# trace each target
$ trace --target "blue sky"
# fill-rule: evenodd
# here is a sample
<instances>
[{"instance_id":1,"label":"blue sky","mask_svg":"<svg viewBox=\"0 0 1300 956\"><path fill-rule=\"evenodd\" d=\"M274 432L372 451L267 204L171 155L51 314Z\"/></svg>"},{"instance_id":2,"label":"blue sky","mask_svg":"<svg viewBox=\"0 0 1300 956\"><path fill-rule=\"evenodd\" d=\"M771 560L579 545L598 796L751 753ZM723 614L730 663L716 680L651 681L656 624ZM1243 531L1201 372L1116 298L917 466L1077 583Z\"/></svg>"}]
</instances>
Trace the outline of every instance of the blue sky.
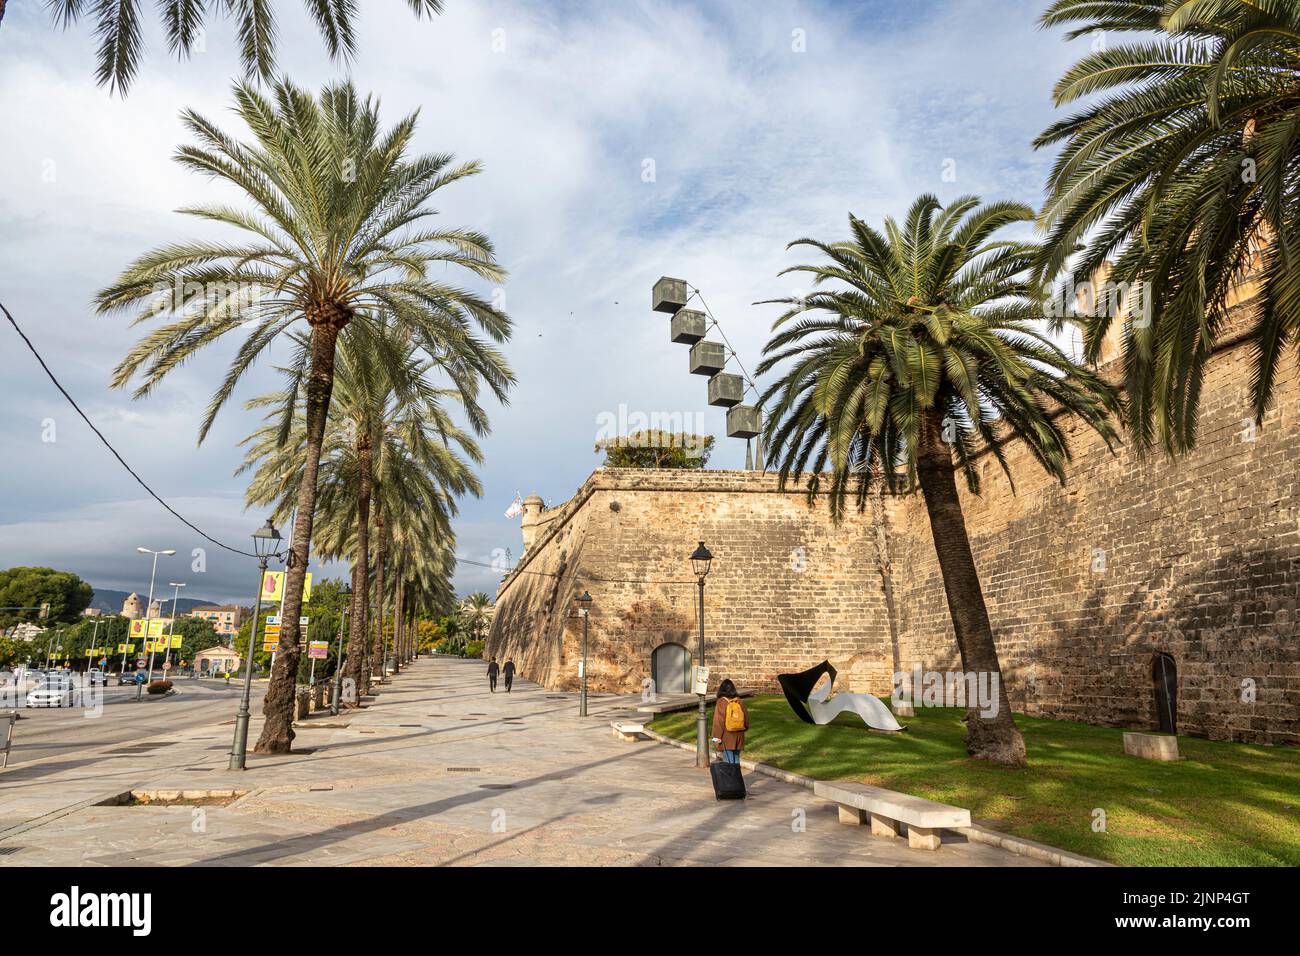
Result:
<instances>
[{"instance_id":1,"label":"blue sky","mask_svg":"<svg viewBox=\"0 0 1300 956\"><path fill-rule=\"evenodd\" d=\"M632 0L551 3L449 0L446 16L417 23L401 4L364 3L358 59L349 67L330 64L297 3L280 3L282 71L308 87L345 75L381 97L388 120L420 108L419 148L483 160L485 173L447 191L439 206L447 222L487 231L511 274L505 304L518 329L506 350L520 380L509 407L493 409L482 500L464 501L457 527L461 556L490 563L496 549L520 550L518 524L502 516L517 491L558 503L570 496L600 461L593 449L601 416L628 410L700 416L711 434L724 435L723 415L705 405L704 380L687 374L685 349L668 341L666 317L649 311L650 286L665 273L699 286L748 367L754 367L776 309L751 303L798 292L798 278L777 273L799 259L783 247L796 236L841 237L849 210L869 220L900 214L919 192L1039 202L1051 155L1033 152L1030 141L1054 116L1050 87L1080 51L1035 25L1045 0L917 0L913 2L679 2ZM230 25L217 21L190 63L177 64L152 26L145 64L128 98L114 98L93 83L93 38L88 24L63 33L51 27L43 4L11 4L0 29L0 295L82 405L153 486L213 536L243 548L262 516L244 511L236 444L256 424L253 414L232 403L202 447L195 444L202 408L237 343L224 341L140 402L106 387L110 369L139 334L122 318L96 318L89 303L133 256L161 243L204 234L204 225L172 210L217 194L169 159L184 136L176 115L189 106L229 126L227 89L237 65ZM143 589L149 570L136 545L181 551L165 574L196 597L247 602L255 569L208 545L149 500L67 408L9 328L0 329L0 448L0 565L47 564L76 571L101 588ZM240 402L274 385L273 354L241 385ZM461 591L494 588L494 572L466 564L455 578ZM740 467L744 443L719 437L715 466ZM188 556L206 546L203 571Z\"/></svg>"}]
</instances>

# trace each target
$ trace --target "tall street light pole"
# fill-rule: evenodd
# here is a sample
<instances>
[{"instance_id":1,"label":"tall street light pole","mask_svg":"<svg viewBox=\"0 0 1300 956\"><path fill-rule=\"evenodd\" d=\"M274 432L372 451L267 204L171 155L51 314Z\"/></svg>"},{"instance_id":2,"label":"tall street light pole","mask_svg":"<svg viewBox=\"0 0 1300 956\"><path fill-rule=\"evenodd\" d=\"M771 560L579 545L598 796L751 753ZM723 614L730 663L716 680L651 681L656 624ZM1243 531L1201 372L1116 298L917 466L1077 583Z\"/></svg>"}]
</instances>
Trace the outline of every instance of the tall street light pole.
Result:
<instances>
[{"instance_id":1,"label":"tall street light pole","mask_svg":"<svg viewBox=\"0 0 1300 956\"><path fill-rule=\"evenodd\" d=\"M246 765L246 750L250 712L250 701L254 651L257 642L263 584L269 560L273 557L280 559L279 545L281 536L268 517L266 525L254 532L252 536L259 563L259 575L245 665L244 681L240 707L236 718L234 736L228 770L244 770Z\"/></svg>"},{"instance_id":2,"label":"tall street light pole","mask_svg":"<svg viewBox=\"0 0 1300 956\"><path fill-rule=\"evenodd\" d=\"M705 579L709 573L713 556L701 540L697 548L690 556L692 568L697 577L698 589L698 667L703 670L705 664L704 600L705 588ZM709 764L708 738L706 728L706 708L707 686L699 693L697 723L697 749L696 760L698 768L708 768Z\"/></svg>"},{"instance_id":3,"label":"tall street light pole","mask_svg":"<svg viewBox=\"0 0 1300 956\"><path fill-rule=\"evenodd\" d=\"M171 639L174 632L174 623L177 612L179 589L187 585L185 583L169 582L169 586L174 586L173 613L170 620L166 637L166 646L164 650L164 663L170 659L170 651ZM149 681L152 681L154 653L151 650L149 661ZM156 651L156 639L153 645ZM164 671L168 670L165 666Z\"/></svg>"},{"instance_id":4,"label":"tall street light pole","mask_svg":"<svg viewBox=\"0 0 1300 956\"><path fill-rule=\"evenodd\" d=\"M583 627L581 683L580 696L580 716L586 717L588 713L588 690L587 669L589 618L589 613L593 598L585 589L583 595L575 600L578 605L578 614L582 617Z\"/></svg>"},{"instance_id":5,"label":"tall street light pole","mask_svg":"<svg viewBox=\"0 0 1300 956\"><path fill-rule=\"evenodd\" d=\"M149 643L150 617L152 609L157 562L158 556L162 554L172 556L177 552L173 549L155 551L142 547L137 547L138 552L144 554L151 554L153 558L148 603L146 604L144 633L143 638L145 642ZM143 684L137 683L137 702L142 696ZM150 651L149 679L152 679L152 656L154 652Z\"/></svg>"}]
</instances>

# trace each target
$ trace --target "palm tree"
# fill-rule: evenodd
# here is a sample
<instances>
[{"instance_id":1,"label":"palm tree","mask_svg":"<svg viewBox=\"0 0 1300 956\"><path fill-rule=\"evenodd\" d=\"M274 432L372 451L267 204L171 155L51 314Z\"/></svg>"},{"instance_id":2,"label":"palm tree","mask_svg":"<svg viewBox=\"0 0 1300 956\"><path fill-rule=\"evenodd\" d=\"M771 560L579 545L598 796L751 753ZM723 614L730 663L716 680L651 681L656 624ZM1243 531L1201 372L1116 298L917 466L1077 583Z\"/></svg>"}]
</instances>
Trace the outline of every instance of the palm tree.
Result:
<instances>
[{"instance_id":1,"label":"palm tree","mask_svg":"<svg viewBox=\"0 0 1300 956\"><path fill-rule=\"evenodd\" d=\"M1076 24L1069 37L1125 31L1143 34L1131 42L1100 48L1074 65L1055 86L1058 106L1088 97L1088 105L1044 131L1035 145L1063 144L1049 180L1050 196L1040 218L1049 233L1041 268L1049 277L1072 264L1069 286L1079 288L1101 269L1111 269L1112 294L1096 297L1085 332L1086 356L1094 362L1120 303L1113 289L1128 290L1128 302L1137 318L1123 332L1129 427L1140 448L1159 442L1170 454L1186 450L1195 443L1198 406L1205 366L1229 319L1230 294L1251 275L1260 283L1248 334L1254 346L1251 402L1255 416L1262 417L1272 398L1279 359L1289 345L1300 346L1300 271L1295 260L1300 189L1300 6L1290 0L1056 0L1041 18L1044 25Z\"/></svg>"},{"instance_id":2,"label":"palm tree","mask_svg":"<svg viewBox=\"0 0 1300 956\"><path fill-rule=\"evenodd\" d=\"M484 632L491 622L494 608L491 598L485 592L476 592L469 595L461 605L460 612L463 621L472 634L475 640L481 640Z\"/></svg>"},{"instance_id":3,"label":"palm tree","mask_svg":"<svg viewBox=\"0 0 1300 956\"><path fill-rule=\"evenodd\" d=\"M439 543L454 541L451 526L457 496L481 493L481 486L469 463L480 463L483 455L473 437L458 427L441 402L459 397L454 391L434 387L429 380L437 367L390 325L350 325L341 336L333 393L318 473L314 552L323 560L349 559L352 565L352 634L367 635L369 606L371 506L377 497L403 519L405 552L420 563L427 552L438 553ZM268 409L264 425L242 442L248 449L238 473L254 471L245 499L249 505L274 506L273 517L287 518L299 496L306 446L300 366L308 339L295 332L299 361L285 369L286 388L248 401L246 407ZM351 641L345 672L357 688L367 687L370 656L366 640Z\"/></svg>"},{"instance_id":4,"label":"palm tree","mask_svg":"<svg viewBox=\"0 0 1300 956\"><path fill-rule=\"evenodd\" d=\"M435 213L424 205L437 190L480 171L477 162L454 166L450 154L406 157L418 116L412 113L386 132L381 128L377 100L360 98L350 84L327 86L318 98L282 80L269 100L244 82L235 86L236 111L253 133L253 142L240 142L191 110L182 117L201 145L181 147L176 158L187 168L233 185L253 204L249 211L225 205L198 206L181 211L230 226L249 237L243 242L221 239L166 245L137 259L97 300L101 313L145 306L136 321L149 321L161 310L173 319L143 337L115 369L111 384L122 388L139 375L135 398L149 394L170 371L229 332L249 328L200 425L200 442L248 368L280 335L305 322L310 334L303 367L305 455L286 579L281 645L263 707L266 719L256 752L283 753L291 748L294 681L300 652L298 619L312 535L317 473L333 383L338 336L351 324L394 323L445 372L462 399L469 424L478 433L487 427L476 393L483 382L502 403L514 378L502 355L475 330L498 342L509 338L510 320L485 298L430 275L455 265L493 283L505 279L488 239L477 231L425 228L422 221Z\"/></svg>"},{"instance_id":5,"label":"palm tree","mask_svg":"<svg viewBox=\"0 0 1300 956\"><path fill-rule=\"evenodd\" d=\"M1034 219L1029 207L1006 202L983 206L966 196L945 207L925 194L914 202L902 227L886 218L883 234L850 215L851 239L832 243L800 238L789 245L817 248L830 262L784 270L811 273L815 287L830 281L842 287L777 301L790 306L776 322L758 374L792 363L763 395L769 461L778 468L780 489L809 471L806 484L810 506L823 494L823 472L829 470L827 494L834 519L841 520L848 496L864 511L875 482L883 480L891 491L921 488L964 670L999 680L997 713L987 718L970 701L966 747L973 756L1015 766L1024 762L1024 743L1011 717L993 636L966 529L955 476L959 469L971 493L979 493L978 455L987 451L1008 471L1003 443L1018 438L1047 472L1063 481L1070 451L1052 406L1076 415L1110 441L1114 434L1108 415L1117 404L1113 391L1095 374L1073 362L1034 326L1044 311L1037 287L1026 278L1038 252L1034 244L992 237L1006 226Z\"/></svg>"},{"instance_id":6,"label":"palm tree","mask_svg":"<svg viewBox=\"0 0 1300 956\"><path fill-rule=\"evenodd\" d=\"M278 30L272 3L255 0L218 0L214 4L201 0L165 0L159 4L162 22L170 53L187 60L196 47L202 50L206 18L214 11L234 20L238 31L241 64L246 77L271 81L275 71L275 51ZM142 10L140 0L119 0L112 2L81 0L48 0L55 22L65 29L89 13L95 20L94 34L100 40L97 56L97 82L125 95L135 77L144 51ZM356 52L355 2L351 0L311 0L304 4L312 17L332 59L349 61ZM406 0L418 19L443 12L443 0ZM4 1L0 0L0 20L4 12Z\"/></svg>"}]
</instances>

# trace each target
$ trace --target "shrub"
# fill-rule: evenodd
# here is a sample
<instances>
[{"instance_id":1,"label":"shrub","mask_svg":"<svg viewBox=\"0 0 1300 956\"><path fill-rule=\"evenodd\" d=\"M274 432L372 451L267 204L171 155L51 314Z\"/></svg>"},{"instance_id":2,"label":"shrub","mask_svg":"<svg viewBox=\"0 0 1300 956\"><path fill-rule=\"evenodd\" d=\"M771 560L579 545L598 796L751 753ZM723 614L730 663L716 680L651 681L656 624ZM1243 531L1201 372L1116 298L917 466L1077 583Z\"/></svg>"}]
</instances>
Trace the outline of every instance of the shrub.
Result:
<instances>
[{"instance_id":1,"label":"shrub","mask_svg":"<svg viewBox=\"0 0 1300 956\"><path fill-rule=\"evenodd\" d=\"M481 640L472 640L466 642L462 656L469 658L481 658L485 645L485 641Z\"/></svg>"},{"instance_id":2,"label":"shrub","mask_svg":"<svg viewBox=\"0 0 1300 956\"><path fill-rule=\"evenodd\" d=\"M149 694L154 695L164 694L171 690L173 685L171 680L156 680L149 684L146 689Z\"/></svg>"}]
</instances>

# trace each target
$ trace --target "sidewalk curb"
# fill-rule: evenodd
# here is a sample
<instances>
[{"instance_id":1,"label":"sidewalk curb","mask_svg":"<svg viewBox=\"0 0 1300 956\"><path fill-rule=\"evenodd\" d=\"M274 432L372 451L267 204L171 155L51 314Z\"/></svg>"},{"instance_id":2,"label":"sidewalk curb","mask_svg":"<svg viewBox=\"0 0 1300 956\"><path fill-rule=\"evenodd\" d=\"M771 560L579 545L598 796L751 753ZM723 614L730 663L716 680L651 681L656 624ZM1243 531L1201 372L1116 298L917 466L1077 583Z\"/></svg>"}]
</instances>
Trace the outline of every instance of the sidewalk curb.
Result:
<instances>
[{"instance_id":1,"label":"sidewalk curb","mask_svg":"<svg viewBox=\"0 0 1300 956\"><path fill-rule=\"evenodd\" d=\"M1020 837L1002 833L983 826L954 828L954 832L962 833L971 841L998 847L1017 855L1025 856L1061 867L1112 867L1116 864L1076 854ZM739 764L747 770L812 790L816 779L767 764L742 758ZM642 733L658 742L692 752L696 750L695 744L675 740L648 728L643 728Z\"/></svg>"}]
</instances>

